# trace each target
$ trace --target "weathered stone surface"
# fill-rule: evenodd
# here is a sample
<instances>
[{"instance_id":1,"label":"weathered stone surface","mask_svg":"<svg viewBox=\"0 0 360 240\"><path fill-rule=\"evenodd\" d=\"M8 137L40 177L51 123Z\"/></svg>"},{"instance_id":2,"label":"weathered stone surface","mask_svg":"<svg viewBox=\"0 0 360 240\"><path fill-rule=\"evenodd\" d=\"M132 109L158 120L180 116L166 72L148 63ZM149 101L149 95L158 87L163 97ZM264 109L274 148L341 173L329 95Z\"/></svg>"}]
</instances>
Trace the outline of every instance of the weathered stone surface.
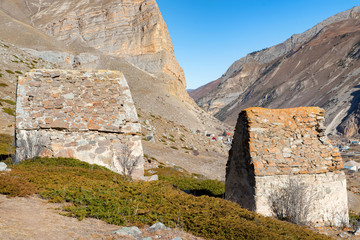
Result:
<instances>
[{"instance_id":1,"label":"weathered stone surface","mask_svg":"<svg viewBox=\"0 0 360 240\"><path fill-rule=\"evenodd\" d=\"M45 70L34 70L19 78L16 111L16 161L21 161L25 159L37 156L48 157L70 157L77 158L92 164L95 163L106 167L117 172L123 172L118 159L122 154L122 146L127 145L131 150L134 158L143 156L142 145L139 137L141 129L128 85L124 77L120 72L108 71L97 71L93 72L77 71ZM140 160L133 176L138 177L143 176L143 160ZM39 83L34 85L33 81Z\"/></svg>"},{"instance_id":2,"label":"weathered stone surface","mask_svg":"<svg viewBox=\"0 0 360 240\"><path fill-rule=\"evenodd\" d=\"M324 134L325 129L323 125L324 117L324 110L314 107L303 108L281 109L250 108L240 112L226 170L226 198L237 202L246 208L268 216L273 215L268 198L275 192L282 188L290 176L297 181L309 185L314 193L310 217L306 220L310 222L328 225L339 225L348 220L346 181L344 173L339 171L344 167L338 149L333 147L330 142Z\"/></svg>"},{"instance_id":3,"label":"weathered stone surface","mask_svg":"<svg viewBox=\"0 0 360 240\"><path fill-rule=\"evenodd\" d=\"M142 234L142 233L138 227L134 226L130 227L124 227L114 232L117 234L123 236L130 236L137 237Z\"/></svg>"},{"instance_id":4,"label":"weathered stone surface","mask_svg":"<svg viewBox=\"0 0 360 240\"><path fill-rule=\"evenodd\" d=\"M151 226L146 230L149 231L154 231L163 230L167 230L170 228L167 228L164 224L160 222L157 222Z\"/></svg>"},{"instance_id":5,"label":"weathered stone surface","mask_svg":"<svg viewBox=\"0 0 360 240\"><path fill-rule=\"evenodd\" d=\"M106 54L124 57L130 62L140 68L150 73L165 72L175 76L181 81L185 87L186 84L183 71L176 60L174 55L172 42L165 22L163 19L157 4L155 0L117 0L111 1L95 0L90 2L83 0L76 1L44 0L36 4L30 3L27 7L40 6L33 10L34 14L31 18L34 25L44 31L48 34L68 44L76 42L92 47ZM71 60L71 56L65 56Z\"/></svg>"},{"instance_id":6,"label":"weathered stone surface","mask_svg":"<svg viewBox=\"0 0 360 240\"><path fill-rule=\"evenodd\" d=\"M1 162L0 163L0 171L5 171L7 169L7 165L5 163Z\"/></svg>"}]
</instances>

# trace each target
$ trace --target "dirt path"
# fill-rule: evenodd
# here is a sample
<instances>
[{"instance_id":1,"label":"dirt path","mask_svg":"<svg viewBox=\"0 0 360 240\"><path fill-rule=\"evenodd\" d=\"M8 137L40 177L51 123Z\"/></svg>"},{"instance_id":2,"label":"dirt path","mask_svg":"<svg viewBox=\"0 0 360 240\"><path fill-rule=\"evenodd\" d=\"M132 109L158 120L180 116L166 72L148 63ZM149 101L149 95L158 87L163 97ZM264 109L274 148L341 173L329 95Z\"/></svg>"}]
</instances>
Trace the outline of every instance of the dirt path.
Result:
<instances>
[{"instance_id":1,"label":"dirt path","mask_svg":"<svg viewBox=\"0 0 360 240\"><path fill-rule=\"evenodd\" d=\"M168 230L161 230L154 232L149 232L144 229L139 229L144 233L137 238L129 236L124 237L116 234L113 232L121 228L120 226L112 225L96 219L85 219L81 221L74 218L66 217L59 214L60 210L61 204L53 204L34 196L27 198L7 198L3 195L0 195L0 240L67 240L71 239L82 240L91 240L96 239L109 240L142 239L146 237L152 237L152 239L158 239L163 240L172 239L176 237L180 237L185 240L200 240L203 238L198 238L186 233L174 229Z\"/></svg>"},{"instance_id":2,"label":"dirt path","mask_svg":"<svg viewBox=\"0 0 360 240\"><path fill-rule=\"evenodd\" d=\"M119 227L114 225L110 225L98 220L92 219L86 219L82 221L60 215L55 209L61 205L47 203L47 202L36 197L24 198L12 198L10 199L0 194L0 239L29 239L46 239L50 240L75 239L101 239L101 237L109 234L113 231L119 229Z\"/></svg>"}]
</instances>

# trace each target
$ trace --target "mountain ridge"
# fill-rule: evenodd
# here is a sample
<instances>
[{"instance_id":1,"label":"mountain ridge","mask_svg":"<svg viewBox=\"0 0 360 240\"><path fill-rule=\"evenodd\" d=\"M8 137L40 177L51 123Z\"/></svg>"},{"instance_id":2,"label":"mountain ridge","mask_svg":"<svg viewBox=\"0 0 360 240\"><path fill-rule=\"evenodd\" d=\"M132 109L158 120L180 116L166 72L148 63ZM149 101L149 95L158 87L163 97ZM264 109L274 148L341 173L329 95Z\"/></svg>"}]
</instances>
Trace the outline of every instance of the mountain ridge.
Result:
<instances>
[{"instance_id":1,"label":"mountain ridge","mask_svg":"<svg viewBox=\"0 0 360 240\"><path fill-rule=\"evenodd\" d=\"M222 77L209 84L190 92L198 104L218 118L234 126L238 114L243 108L255 106L274 108L280 108L304 106L319 106L326 109L326 125L330 126L328 133L341 133L351 137L358 130L354 130L355 125L338 128L349 113L349 105L355 105L349 102L353 101L354 84L357 80L357 71L359 64L357 56L350 56L352 51L357 52L357 44L360 39L359 25L360 7L355 7L331 17L302 34L294 35L283 43L274 46L267 49L251 53L245 57L233 63Z\"/></svg>"}]
</instances>

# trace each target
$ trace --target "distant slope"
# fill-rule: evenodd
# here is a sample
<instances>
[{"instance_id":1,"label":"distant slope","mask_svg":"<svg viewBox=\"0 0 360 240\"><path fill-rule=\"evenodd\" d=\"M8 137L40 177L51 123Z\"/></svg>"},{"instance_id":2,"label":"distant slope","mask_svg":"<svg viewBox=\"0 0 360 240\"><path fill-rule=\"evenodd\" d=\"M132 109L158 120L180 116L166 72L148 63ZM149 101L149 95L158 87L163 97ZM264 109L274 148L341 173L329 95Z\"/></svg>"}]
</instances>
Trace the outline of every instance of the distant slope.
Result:
<instances>
[{"instance_id":1,"label":"distant slope","mask_svg":"<svg viewBox=\"0 0 360 240\"><path fill-rule=\"evenodd\" d=\"M328 131L332 133L340 132L350 137L359 132L358 119L360 113L358 109L359 97L358 89L360 73L360 7L356 7L331 17L302 34L295 35L281 44L256 52L251 53L245 57L235 62L219 80L191 92L198 105L215 115L219 119L234 125L238 114L241 110L248 107L257 106L272 108L281 108L303 106L319 106L326 109L326 123L329 127ZM203 91L207 93L204 97Z\"/></svg>"}]
</instances>

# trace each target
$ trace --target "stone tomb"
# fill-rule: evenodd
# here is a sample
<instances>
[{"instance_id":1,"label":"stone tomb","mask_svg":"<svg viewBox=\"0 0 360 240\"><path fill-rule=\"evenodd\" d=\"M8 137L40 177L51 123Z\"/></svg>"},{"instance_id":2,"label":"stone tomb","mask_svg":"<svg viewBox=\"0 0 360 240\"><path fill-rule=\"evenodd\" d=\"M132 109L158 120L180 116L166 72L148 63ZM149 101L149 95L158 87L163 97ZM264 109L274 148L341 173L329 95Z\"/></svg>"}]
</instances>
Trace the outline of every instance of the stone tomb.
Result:
<instances>
[{"instance_id":1,"label":"stone tomb","mask_svg":"<svg viewBox=\"0 0 360 240\"><path fill-rule=\"evenodd\" d=\"M301 186L306 188L308 203L308 213L304 222L313 224L338 226L348 222L348 206L345 174L340 170L344 167L338 149L332 146L325 134L324 119L324 110L316 107L303 107L288 109L275 109L251 108L243 110L239 115L226 169L226 198L239 204L243 207L266 216L274 216L273 198L288 187L290 183L295 181Z\"/></svg>"},{"instance_id":2,"label":"stone tomb","mask_svg":"<svg viewBox=\"0 0 360 240\"><path fill-rule=\"evenodd\" d=\"M104 166L116 172L122 173L124 164L120 164L120 158L129 152L131 161L137 161L132 177L143 177L143 151L141 141L141 128L129 88L126 80L121 72L111 71L74 71L52 70L32 70L23 77L19 77L17 89L16 120L16 162L35 157L65 157L76 158L89 163Z\"/></svg>"}]
</instances>

